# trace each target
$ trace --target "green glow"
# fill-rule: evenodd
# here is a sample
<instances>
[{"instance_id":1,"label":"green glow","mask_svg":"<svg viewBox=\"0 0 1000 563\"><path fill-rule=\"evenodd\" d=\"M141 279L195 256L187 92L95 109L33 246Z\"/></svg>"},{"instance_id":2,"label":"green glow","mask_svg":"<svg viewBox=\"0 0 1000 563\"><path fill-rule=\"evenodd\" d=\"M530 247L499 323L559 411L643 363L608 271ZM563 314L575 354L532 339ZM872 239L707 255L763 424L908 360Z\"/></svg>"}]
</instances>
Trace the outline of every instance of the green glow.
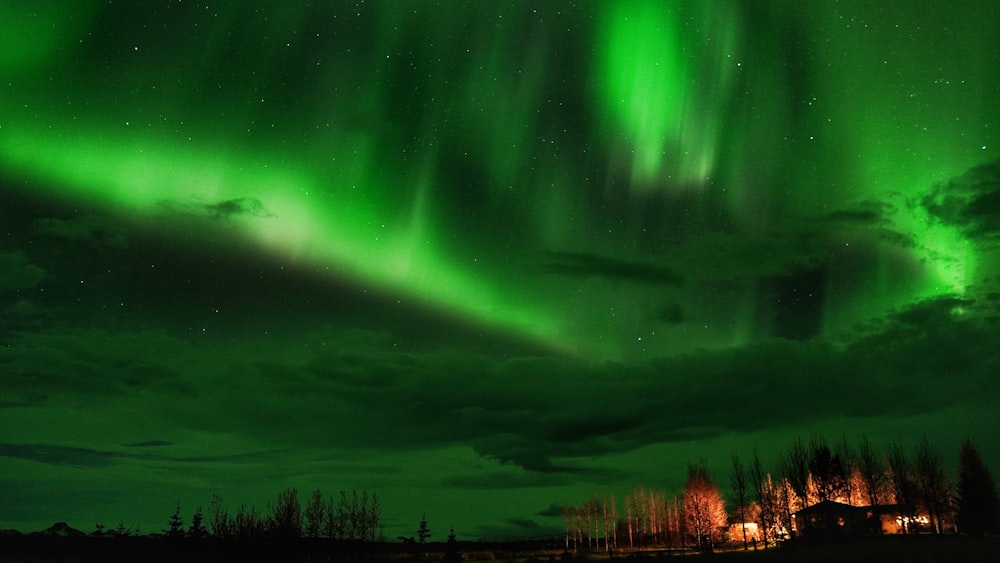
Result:
<instances>
[{"instance_id":1,"label":"green glow","mask_svg":"<svg viewBox=\"0 0 1000 563\"><path fill-rule=\"evenodd\" d=\"M697 349L738 346L772 335L775 303L759 304L761 282L808 270L829 271L816 323L829 335L922 298L962 293L987 277L983 251L958 228L934 222L919 203L933 186L989 158L1000 144L993 121L1000 96L984 95L1000 77L981 53L991 49L990 20L934 8L951 29L971 25L967 37L931 29L937 48L911 44L924 15L909 12L861 26L866 2L755 7L740 2L667 2L639 0L576 6L501 4L471 14L463 3L380 2L352 12L334 4L278 8L248 3L197 11L179 3L147 17L164 24L163 32L141 34L134 25L103 29L139 16L99 3L84 19L51 3L35 15L15 8L11 18L27 22L0 67L8 86L0 100L0 162L9 173L40 177L53 198L81 199L170 227L169 213L212 214L210 207L226 201L256 201L261 207L225 216L227 225L274 252L414 301L594 359L635 359ZM825 217L858 209L876 209L865 224L823 223ZM678 283L649 283L646 270L676 270ZM676 305L685 313L668 323L661 312ZM566 255L581 256L581 264L551 264Z\"/></svg>"},{"instance_id":2,"label":"green glow","mask_svg":"<svg viewBox=\"0 0 1000 563\"><path fill-rule=\"evenodd\" d=\"M6 3L0 7L0 20L3 24L4 31L0 36L0 76L18 76L32 72L50 59L61 55L68 43L74 40L90 26L93 16L100 4L91 0L84 0L74 3L72 10L68 10L62 3L50 0L40 0L20 6L11 6Z\"/></svg>"},{"instance_id":3,"label":"green glow","mask_svg":"<svg viewBox=\"0 0 1000 563\"><path fill-rule=\"evenodd\" d=\"M344 151L354 156L326 177L336 185L319 191L319 181L313 176L236 154L203 148L174 146L126 136L114 142L106 135L99 148L87 141L87 137L53 136L42 133L7 131L0 144L0 157L7 168L29 173L78 197L118 208L121 212L156 217L166 209L184 213L206 214L204 208L221 202L252 198L264 204L259 212L230 218L252 238L281 254L337 271L343 270L361 282L407 293L410 298L427 302L503 328L508 328L561 347L559 323L554 316L540 314L535 308L516 307L472 269L459 267L435 251L435 234L427 230L426 208L419 191L411 213L400 217L403 221L393 225L390 214L376 198L390 180L377 171L376 162L363 150Z\"/></svg>"},{"instance_id":4,"label":"green glow","mask_svg":"<svg viewBox=\"0 0 1000 563\"><path fill-rule=\"evenodd\" d=\"M664 161L677 156L667 151L678 142L685 113L690 79L675 18L668 5L660 1L609 3L603 79L605 102L614 121L620 124L634 151L633 174L637 181L644 184L656 179L668 164Z\"/></svg>"}]
</instances>

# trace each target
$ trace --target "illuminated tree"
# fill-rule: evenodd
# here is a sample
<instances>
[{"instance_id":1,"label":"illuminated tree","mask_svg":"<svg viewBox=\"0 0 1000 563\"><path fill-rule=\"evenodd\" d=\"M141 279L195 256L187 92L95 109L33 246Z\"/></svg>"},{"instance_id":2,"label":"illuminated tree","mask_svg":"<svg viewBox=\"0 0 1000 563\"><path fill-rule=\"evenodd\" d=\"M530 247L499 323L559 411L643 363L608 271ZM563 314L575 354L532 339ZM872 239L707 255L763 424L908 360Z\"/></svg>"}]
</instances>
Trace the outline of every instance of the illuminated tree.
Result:
<instances>
[{"instance_id":1,"label":"illuminated tree","mask_svg":"<svg viewBox=\"0 0 1000 563\"><path fill-rule=\"evenodd\" d=\"M977 449L969 439L962 443L959 455L958 479L955 502L957 510L957 523L960 532L975 535L995 533L1000 529L1000 501L993 476L983 461Z\"/></svg>"},{"instance_id":2,"label":"illuminated tree","mask_svg":"<svg viewBox=\"0 0 1000 563\"><path fill-rule=\"evenodd\" d=\"M808 502L810 479L810 452L800 439L796 438L786 455L782 457L779 464L780 472L791 487L798 499L800 509L805 508Z\"/></svg>"},{"instance_id":3,"label":"illuminated tree","mask_svg":"<svg viewBox=\"0 0 1000 563\"><path fill-rule=\"evenodd\" d=\"M606 498L604 503L605 509L605 516L606 522L605 524L606 534L610 526L611 540L612 540L610 548L611 550L617 549L617 528L616 524L618 519L618 507L615 495L612 493L609 498ZM606 538L606 545L607 543L607 536Z\"/></svg>"},{"instance_id":4,"label":"illuminated tree","mask_svg":"<svg viewBox=\"0 0 1000 563\"><path fill-rule=\"evenodd\" d=\"M727 520L724 501L716 485L711 478L703 460L701 463L688 465L688 475L683 492L685 521L687 532L703 551L711 551L715 545L717 534L726 526Z\"/></svg>"},{"instance_id":5,"label":"illuminated tree","mask_svg":"<svg viewBox=\"0 0 1000 563\"><path fill-rule=\"evenodd\" d=\"M565 534L565 550L568 552L570 548L570 538L573 537L574 541L574 551L576 548L576 521L577 519L575 507L567 504L563 508L563 515Z\"/></svg>"}]
</instances>

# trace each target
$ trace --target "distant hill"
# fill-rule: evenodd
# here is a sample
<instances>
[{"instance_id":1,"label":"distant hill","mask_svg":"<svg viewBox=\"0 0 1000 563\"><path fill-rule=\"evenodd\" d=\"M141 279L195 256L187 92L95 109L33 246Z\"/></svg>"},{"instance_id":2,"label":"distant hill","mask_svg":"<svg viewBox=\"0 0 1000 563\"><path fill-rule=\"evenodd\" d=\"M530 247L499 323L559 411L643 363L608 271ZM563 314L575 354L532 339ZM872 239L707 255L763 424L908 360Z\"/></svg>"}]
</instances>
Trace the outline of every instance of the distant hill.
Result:
<instances>
[{"instance_id":1,"label":"distant hill","mask_svg":"<svg viewBox=\"0 0 1000 563\"><path fill-rule=\"evenodd\" d=\"M66 522L56 522L50 527L40 531L34 532L31 535L55 537L85 537L87 534L81 531L71 527Z\"/></svg>"}]
</instances>

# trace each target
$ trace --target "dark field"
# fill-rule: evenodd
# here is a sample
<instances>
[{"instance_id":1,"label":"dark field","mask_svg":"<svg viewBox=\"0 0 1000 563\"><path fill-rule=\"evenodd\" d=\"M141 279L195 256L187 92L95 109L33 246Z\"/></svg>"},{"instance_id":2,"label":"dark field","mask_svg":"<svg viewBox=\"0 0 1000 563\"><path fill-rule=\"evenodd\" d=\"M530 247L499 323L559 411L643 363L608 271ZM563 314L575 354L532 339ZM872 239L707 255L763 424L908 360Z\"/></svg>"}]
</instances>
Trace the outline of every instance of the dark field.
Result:
<instances>
[{"instance_id":1,"label":"dark field","mask_svg":"<svg viewBox=\"0 0 1000 563\"><path fill-rule=\"evenodd\" d=\"M210 541L173 543L168 541L142 538L110 541L90 538L57 538L19 537L0 540L0 563L76 563L105 561L156 562L203 562L226 561L254 562L413 561L445 561L447 556L445 544L429 544L415 547L396 544L336 544L306 541L282 542L273 541L229 542ZM720 550L713 554L699 555L689 551L660 552L644 551L614 553L568 554L540 542L486 544L473 542L461 542L458 547L464 561L490 561L520 563L542 563L552 561L629 561L653 563L681 557L729 563L832 563L837 562L868 563L911 562L986 563L1000 561L1000 539L959 536L927 536L873 538L843 543L790 542L780 547L760 551Z\"/></svg>"}]
</instances>

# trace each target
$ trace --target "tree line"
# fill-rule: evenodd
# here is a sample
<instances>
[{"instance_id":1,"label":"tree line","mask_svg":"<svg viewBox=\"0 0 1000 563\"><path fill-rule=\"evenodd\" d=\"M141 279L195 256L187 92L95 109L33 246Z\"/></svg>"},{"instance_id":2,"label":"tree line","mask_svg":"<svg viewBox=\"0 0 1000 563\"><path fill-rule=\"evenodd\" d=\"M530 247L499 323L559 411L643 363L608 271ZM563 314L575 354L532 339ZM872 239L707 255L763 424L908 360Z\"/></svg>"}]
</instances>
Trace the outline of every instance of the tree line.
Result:
<instances>
[{"instance_id":1,"label":"tree line","mask_svg":"<svg viewBox=\"0 0 1000 563\"><path fill-rule=\"evenodd\" d=\"M349 494L345 491L326 497L318 489L313 491L304 508L300 502L297 489L287 488L279 493L274 501L262 512L252 505L240 504L231 513L219 495L213 495L207 515L198 507L192 515L190 525L185 529L180 504L170 516L162 535L170 539L189 538L193 539L216 538L254 539L263 538L287 539L298 538L325 538L348 541L373 542L384 540L381 509L378 497L375 493L353 491Z\"/></svg>"},{"instance_id":2,"label":"tree line","mask_svg":"<svg viewBox=\"0 0 1000 563\"><path fill-rule=\"evenodd\" d=\"M729 482L731 495L729 512L720 486L713 480L704 461L688 466L686 482L679 494L668 496L664 492L637 486L619 502L614 493L599 498L596 493L578 506L566 505L563 510L566 549L614 549L658 546L671 548L694 547L709 550L725 538L728 523L738 524L743 546L771 543L794 536L793 513L827 500L854 506L889 507L897 514L901 532L955 532L980 535L1000 532L1000 503L993 478L972 441L965 441L960 448L957 479L951 479L946 470L943 456L924 437L909 451L896 441L880 452L864 435L855 447L844 436L832 445L822 436L815 436L807 442L797 439L779 457L775 471L766 471L755 450L748 461L733 453Z\"/></svg>"}]
</instances>

